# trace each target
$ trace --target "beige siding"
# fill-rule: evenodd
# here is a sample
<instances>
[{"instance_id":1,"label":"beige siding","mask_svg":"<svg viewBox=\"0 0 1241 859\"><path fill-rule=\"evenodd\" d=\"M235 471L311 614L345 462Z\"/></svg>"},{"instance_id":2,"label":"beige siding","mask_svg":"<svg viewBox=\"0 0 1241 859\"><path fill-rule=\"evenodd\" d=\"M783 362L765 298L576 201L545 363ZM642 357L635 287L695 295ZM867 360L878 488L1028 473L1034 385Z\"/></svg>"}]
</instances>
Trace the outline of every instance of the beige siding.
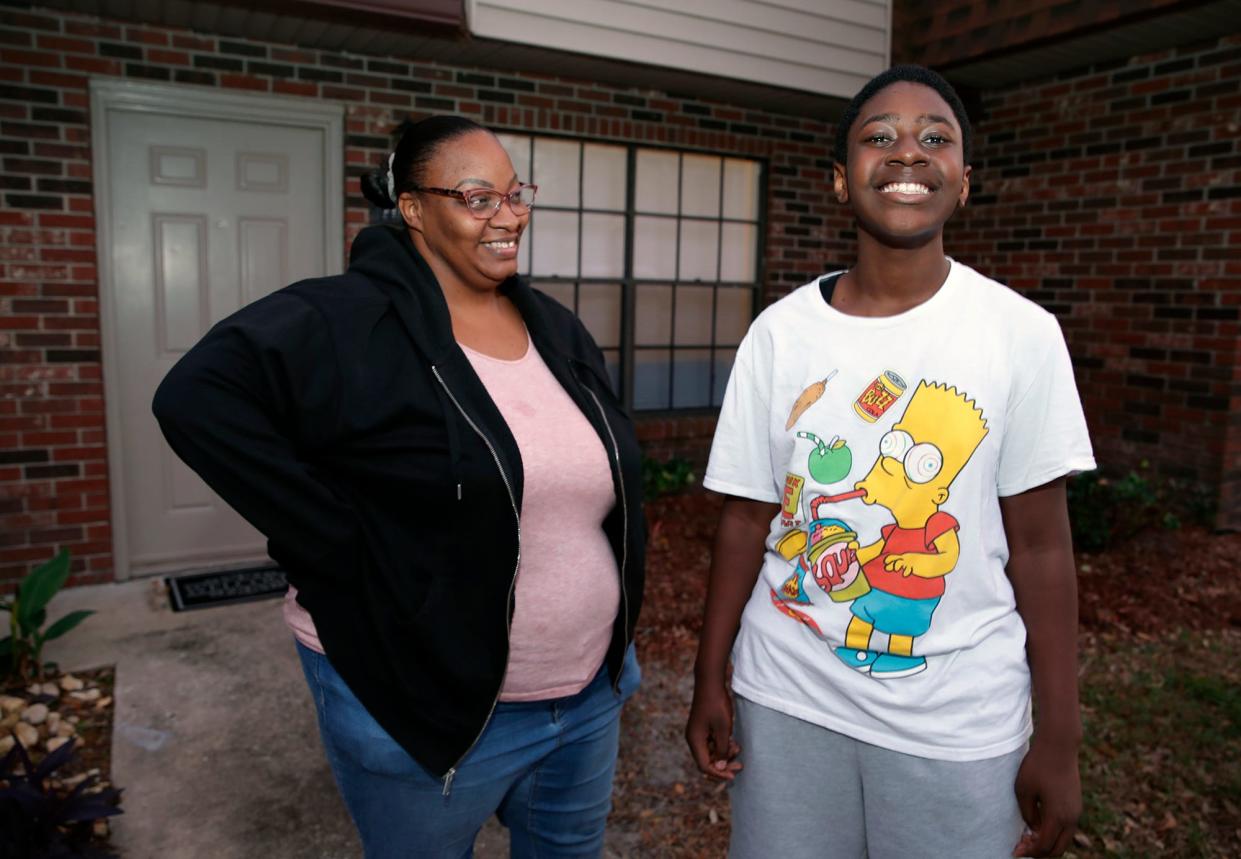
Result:
<instances>
[{"instance_id":1,"label":"beige siding","mask_svg":"<svg viewBox=\"0 0 1241 859\"><path fill-rule=\"evenodd\" d=\"M721 76L847 98L888 63L890 16L889 0L675 0L468 0L470 30L476 36Z\"/></svg>"}]
</instances>

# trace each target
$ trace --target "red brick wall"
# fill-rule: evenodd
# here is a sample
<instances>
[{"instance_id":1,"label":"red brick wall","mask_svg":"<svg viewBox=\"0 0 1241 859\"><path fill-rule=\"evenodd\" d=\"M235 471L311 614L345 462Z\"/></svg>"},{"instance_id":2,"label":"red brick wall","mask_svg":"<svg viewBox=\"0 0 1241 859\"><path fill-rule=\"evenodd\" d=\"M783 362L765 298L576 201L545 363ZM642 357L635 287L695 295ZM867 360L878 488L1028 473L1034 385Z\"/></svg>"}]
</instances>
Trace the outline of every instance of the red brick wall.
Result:
<instances>
[{"instance_id":1,"label":"red brick wall","mask_svg":"<svg viewBox=\"0 0 1241 859\"><path fill-rule=\"evenodd\" d=\"M1219 487L1220 527L1241 526L1241 198L1241 35L982 94L982 119L976 122L975 179L970 205L948 228L948 251L1056 312L1067 334L1099 459L1114 464L1148 461L1165 475L1195 478Z\"/></svg>"},{"instance_id":2,"label":"red brick wall","mask_svg":"<svg viewBox=\"0 0 1241 859\"><path fill-rule=\"evenodd\" d=\"M1195 0L1000 0L943 2L939 0L899 0L893 6L893 61L916 63L938 68L948 65L1033 45L1047 40L1133 19L1179 6L1191 6Z\"/></svg>"},{"instance_id":3,"label":"red brick wall","mask_svg":"<svg viewBox=\"0 0 1241 859\"><path fill-rule=\"evenodd\" d=\"M700 148L766 159L769 167L768 231L765 281L776 295L818 273L825 257L844 259L848 242L838 237L845 222L821 191L830 173L827 128L821 123L643 91L609 89L587 82L351 55L35 10L0 9L0 299L0 587L61 546L72 548L76 583L111 580L112 568L107 452L101 370L87 79L97 76L170 82L317 98L346 105L347 241L367 222L367 211L355 178L387 155L390 130L404 118L434 112L460 112L497 128L565 132L588 137ZM705 456L711 420L652 421L641 429L653 452Z\"/></svg>"}]
</instances>

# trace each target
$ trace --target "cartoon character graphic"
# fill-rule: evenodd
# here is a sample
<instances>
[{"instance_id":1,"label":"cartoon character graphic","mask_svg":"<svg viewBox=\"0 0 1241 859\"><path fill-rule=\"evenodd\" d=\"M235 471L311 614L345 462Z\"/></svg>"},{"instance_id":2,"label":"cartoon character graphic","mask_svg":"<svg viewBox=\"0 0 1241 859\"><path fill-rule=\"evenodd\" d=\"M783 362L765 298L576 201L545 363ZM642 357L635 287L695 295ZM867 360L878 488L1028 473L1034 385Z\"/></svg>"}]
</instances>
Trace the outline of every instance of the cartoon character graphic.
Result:
<instances>
[{"instance_id":1,"label":"cartoon character graphic","mask_svg":"<svg viewBox=\"0 0 1241 859\"><path fill-rule=\"evenodd\" d=\"M939 508L949 499L949 488L989 431L981 408L954 387L922 381L908 401L904 414L881 439L879 456L856 488L864 492L863 503L880 505L892 513L896 523L883 526L880 539L866 546L855 545L857 556L870 590L853 601L844 644L834 653L850 667L880 679L910 676L926 669L926 659L913 653L914 639L928 631L935 610L945 591L944 578L954 569L960 555L957 519ZM889 636L887 650L879 653L870 646L876 630Z\"/></svg>"}]
</instances>

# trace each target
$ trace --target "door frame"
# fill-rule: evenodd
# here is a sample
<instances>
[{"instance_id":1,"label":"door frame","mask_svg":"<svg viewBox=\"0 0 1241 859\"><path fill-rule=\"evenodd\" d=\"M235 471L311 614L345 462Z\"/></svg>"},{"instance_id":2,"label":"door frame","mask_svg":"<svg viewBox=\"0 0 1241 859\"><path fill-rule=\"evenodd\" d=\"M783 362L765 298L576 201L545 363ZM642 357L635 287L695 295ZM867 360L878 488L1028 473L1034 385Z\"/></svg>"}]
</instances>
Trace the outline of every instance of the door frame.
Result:
<instances>
[{"instance_id":1,"label":"door frame","mask_svg":"<svg viewBox=\"0 0 1241 859\"><path fill-rule=\"evenodd\" d=\"M114 276L111 256L110 191L108 118L111 113L128 112L250 122L308 128L322 132L324 143L323 186L323 241L325 274L343 271L344 223L344 106L305 98L258 95L190 86L95 78L90 80L91 139L95 208L101 354L104 389L114 580L123 581L131 578L122 433L117 312L113 296Z\"/></svg>"}]
</instances>

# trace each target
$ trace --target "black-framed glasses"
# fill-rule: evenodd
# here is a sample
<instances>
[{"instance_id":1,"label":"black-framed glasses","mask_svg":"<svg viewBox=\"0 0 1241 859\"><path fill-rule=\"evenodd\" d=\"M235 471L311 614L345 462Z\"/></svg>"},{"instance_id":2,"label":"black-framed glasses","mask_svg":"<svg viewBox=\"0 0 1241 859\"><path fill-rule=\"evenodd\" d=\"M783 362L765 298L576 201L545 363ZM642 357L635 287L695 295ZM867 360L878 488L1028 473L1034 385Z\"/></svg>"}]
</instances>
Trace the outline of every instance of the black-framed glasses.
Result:
<instances>
[{"instance_id":1,"label":"black-framed glasses","mask_svg":"<svg viewBox=\"0 0 1241 859\"><path fill-rule=\"evenodd\" d=\"M415 191L454 198L462 201L470 213L476 218L485 220L493 217L499 210L503 202L507 200L511 211L518 216L527 214L532 208L539 186L531 184L523 184L507 194L488 189L468 189L463 191L443 188L416 186Z\"/></svg>"}]
</instances>

